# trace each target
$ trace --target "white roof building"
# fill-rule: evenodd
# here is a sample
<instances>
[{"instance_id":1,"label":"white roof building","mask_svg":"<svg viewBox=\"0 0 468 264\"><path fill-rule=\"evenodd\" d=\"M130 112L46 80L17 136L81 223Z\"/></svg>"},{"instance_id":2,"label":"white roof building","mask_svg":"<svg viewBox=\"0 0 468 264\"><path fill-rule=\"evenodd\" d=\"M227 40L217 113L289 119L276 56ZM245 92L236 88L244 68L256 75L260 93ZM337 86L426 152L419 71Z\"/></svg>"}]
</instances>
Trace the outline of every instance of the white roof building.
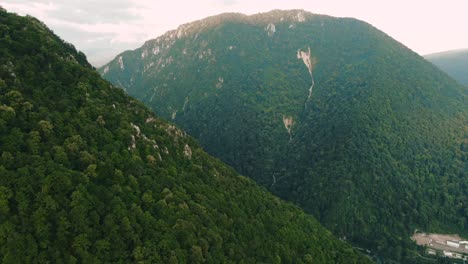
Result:
<instances>
[{"instance_id":1,"label":"white roof building","mask_svg":"<svg viewBox=\"0 0 468 264\"><path fill-rule=\"evenodd\" d=\"M453 241L447 240L446 243L448 246L456 248L459 248L459 242L457 241Z\"/></svg>"}]
</instances>

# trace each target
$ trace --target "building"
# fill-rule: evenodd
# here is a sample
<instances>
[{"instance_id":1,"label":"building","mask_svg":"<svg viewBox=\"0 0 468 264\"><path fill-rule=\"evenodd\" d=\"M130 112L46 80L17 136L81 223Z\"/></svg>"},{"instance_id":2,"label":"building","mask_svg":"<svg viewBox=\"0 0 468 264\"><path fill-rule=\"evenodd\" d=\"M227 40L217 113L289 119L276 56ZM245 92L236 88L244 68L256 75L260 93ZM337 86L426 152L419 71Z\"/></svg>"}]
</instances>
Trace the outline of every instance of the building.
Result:
<instances>
[{"instance_id":1,"label":"building","mask_svg":"<svg viewBox=\"0 0 468 264\"><path fill-rule=\"evenodd\" d=\"M459 248L459 242L457 241L453 241L447 240L446 243L448 246L456 248Z\"/></svg>"},{"instance_id":2,"label":"building","mask_svg":"<svg viewBox=\"0 0 468 264\"><path fill-rule=\"evenodd\" d=\"M461 247L465 247L463 248L468 249L468 241L459 241L460 248Z\"/></svg>"},{"instance_id":3,"label":"building","mask_svg":"<svg viewBox=\"0 0 468 264\"><path fill-rule=\"evenodd\" d=\"M451 258L462 259L464 259L464 256L461 254L453 252L447 251L443 251L444 256Z\"/></svg>"}]
</instances>

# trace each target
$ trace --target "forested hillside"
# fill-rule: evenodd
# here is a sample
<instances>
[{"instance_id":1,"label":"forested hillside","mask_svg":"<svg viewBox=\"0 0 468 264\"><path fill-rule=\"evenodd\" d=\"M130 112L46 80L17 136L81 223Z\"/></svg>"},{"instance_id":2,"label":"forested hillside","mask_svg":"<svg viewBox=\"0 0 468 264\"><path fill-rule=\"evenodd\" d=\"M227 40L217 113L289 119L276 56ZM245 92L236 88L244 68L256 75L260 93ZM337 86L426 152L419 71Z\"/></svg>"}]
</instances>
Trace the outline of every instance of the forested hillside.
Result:
<instances>
[{"instance_id":1,"label":"forested hillside","mask_svg":"<svg viewBox=\"0 0 468 264\"><path fill-rule=\"evenodd\" d=\"M434 232L467 234L468 227L467 126L467 90L423 58L368 24L351 18L336 18L312 14L301 10L275 11L258 15L224 14L187 24L147 42L139 49L124 52L99 70L104 77L142 101L164 117L172 120L197 139L207 151L280 196L299 205L339 236L384 258L399 262L414 262L414 244L409 238L416 229Z\"/></svg>"},{"instance_id":2,"label":"forested hillside","mask_svg":"<svg viewBox=\"0 0 468 264\"><path fill-rule=\"evenodd\" d=\"M31 17L20 17L1 9L0 14L0 263L294 263L363 263L371 261L354 251L348 244L337 239L314 219L297 208L275 197L249 179L238 175L234 170L208 155L183 131L157 117L144 106L107 82L88 64L84 55L52 33L43 23Z\"/></svg>"},{"instance_id":3,"label":"forested hillside","mask_svg":"<svg viewBox=\"0 0 468 264\"><path fill-rule=\"evenodd\" d=\"M425 55L425 58L444 71L448 74L453 78L461 83L461 84L468 85L468 49L462 50L456 50Z\"/></svg>"}]
</instances>

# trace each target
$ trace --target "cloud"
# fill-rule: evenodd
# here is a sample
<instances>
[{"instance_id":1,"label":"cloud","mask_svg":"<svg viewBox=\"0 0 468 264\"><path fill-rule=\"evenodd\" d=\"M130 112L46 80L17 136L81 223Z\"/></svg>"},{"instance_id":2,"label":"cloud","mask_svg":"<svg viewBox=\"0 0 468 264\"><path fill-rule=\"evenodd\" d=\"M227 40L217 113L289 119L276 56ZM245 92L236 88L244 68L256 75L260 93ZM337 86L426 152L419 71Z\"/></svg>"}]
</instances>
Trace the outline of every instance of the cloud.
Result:
<instances>
[{"instance_id":1,"label":"cloud","mask_svg":"<svg viewBox=\"0 0 468 264\"><path fill-rule=\"evenodd\" d=\"M46 14L49 18L59 19L70 22L85 23L110 23L122 21L130 21L138 19L132 10L140 7L137 2L126 0L102 0L98 1L90 0L82 0L78 1L74 0L49 1L43 0L5 0L3 5L8 9L16 9L22 12L33 14L33 13L42 15Z\"/></svg>"},{"instance_id":2,"label":"cloud","mask_svg":"<svg viewBox=\"0 0 468 264\"><path fill-rule=\"evenodd\" d=\"M101 65L111 58L110 54L114 55L127 49L134 48L143 43L148 37L148 27L147 22L141 15L144 1L132 0L102 0L98 1L90 0L62 0L58 1L36 0L6 0L0 2L0 5L12 12L16 12L21 15L27 14L36 17L44 22L57 34L65 40L72 43L80 50L84 51L91 63L95 65Z\"/></svg>"},{"instance_id":3,"label":"cloud","mask_svg":"<svg viewBox=\"0 0 468 264\"><path fill-rule=\"evenodd\" d=\"M238 1L234 0L222 0L222 2L223 4L228 6L238 3Z\"/></svg>"},{"instance_id":4,"label":"cloud","mask_svg":"<svg viewBox=\"0 0 468 264\"><path fill-rule=\"evenodd\" d=\"M57 8L54 4L50 3L44 3L40 1L30 2L22 0L17 0L19 1L8 1L0 2L1 7L2 6L9 11L18 12L21 14L28 14L35 17L40 18L42 18L47 17L47 13L56 9Z\"/></svg>"},{"instance_id":5,"label":"cloud","mask_svg":"<svg viewBox=\"0 0 468 264\"><path fill-rule=\"evenodd\" d=\"M65 40L72 43L86 54L93 65L101 65L112 57L125 50L139 48L146 40L154 38L182 24L225 12L238 12L249 14L264 12L274 9L305 9L314 13L341 16L355 17L369 22L422 54L446 49L468 47L468 39L464 27L468 22L464 13L468 8L467 0L446 0L447 4L441 5L436 2L417 0L412 1L402 0L378 3L374 0L356 0L351 2L342 0L273 0L265 1L243 0L201 0L197 1L185 0L83 0L0 0L0 5L9 11L34 16L46 23L53 31Z\"/></svg>"},{"instance_id":6,"label":"cloud","mask_svg":"<svg viewBox=\"0 0 468 264\"><path fill-rule=\"evenodd\" d=\"M142 6L134 2L126 0L101 0L97 1L93 0L82 0L78 1L74 0L67 0L67 5L62 4L63 6L62 10L56 10L56 17L62 15L63 19L76 22L85 23L121 23L124 21L130 23L138 22L140 18L138 16L136 10L143 7Z\"/></svg>"}]
</instances>

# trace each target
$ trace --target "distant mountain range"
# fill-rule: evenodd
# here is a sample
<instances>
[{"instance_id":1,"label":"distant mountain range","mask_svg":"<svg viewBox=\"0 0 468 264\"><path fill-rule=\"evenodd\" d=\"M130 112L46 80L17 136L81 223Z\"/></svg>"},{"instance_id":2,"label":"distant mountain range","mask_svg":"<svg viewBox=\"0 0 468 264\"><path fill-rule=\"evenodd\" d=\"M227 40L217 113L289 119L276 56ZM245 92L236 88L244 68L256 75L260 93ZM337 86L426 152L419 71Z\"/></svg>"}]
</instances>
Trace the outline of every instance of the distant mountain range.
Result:
<instances>
[{"instance_id":1,"label":"distant mountain range","mask_svg":"<svg viewBox=\"0 0 468 264\"><path fill-rule=\"evenodd\" d=\"M468 85L468 49L464 49L462 50L456 50L437 53L427 55L423 56L448 74L453 78L462 84Z\"/></svg>"},{"instance_id":2,"label":"distant mountain range","mask_svg":"<svg viewBox=\"0 0 468 264\"><path fill-rule=\"evenodd\" d=\"M468 234L467 121L467 90L426 60L367 23L351 18L337 18L309 13L302 10L276 11L250 16L233 13L220 15L186 24L155 39L147 41L141 48L124 52L99 70L104 77L150 107L158 114L179 125L198 140L204 149L281 197L295 203L317 218L336 235L389 261L412 263L422 261L414 251L416 246L409 238L416 229L428 231Z\"/></svg>"},{"instance_id":3,"label":"distant mountain range","mask_svg":"<svg viewBox=\"0 0 468 264\"><path fill-rule=\"evenodd\" d=\"M296 263L371 263L370 259L358 253L348 244L336 238L313 218L294 206L279 199L221 162L205 153L192 138L183 131L156 116L146 107L106 81L90 66L84 55L52 33L43 23L32 17L19 17L0 8L0 263Z\"/></svg>"}]
</instances>

